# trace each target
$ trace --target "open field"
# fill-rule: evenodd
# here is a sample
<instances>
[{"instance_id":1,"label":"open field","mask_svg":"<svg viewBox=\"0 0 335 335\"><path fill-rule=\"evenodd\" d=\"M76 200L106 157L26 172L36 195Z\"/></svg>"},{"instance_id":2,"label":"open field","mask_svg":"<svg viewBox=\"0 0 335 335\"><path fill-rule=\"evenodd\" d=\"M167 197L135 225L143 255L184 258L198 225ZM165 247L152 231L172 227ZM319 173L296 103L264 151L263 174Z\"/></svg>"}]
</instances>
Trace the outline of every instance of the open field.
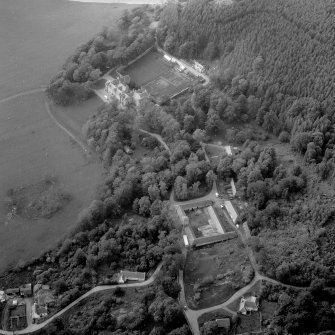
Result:
<instances>
[{"instance_id":1,"label":"open field","mask_svg":"<svg viewBox=\"0 0 335 335\"><path fill-rule=\"evenodd\" d=\"M242 245L236 240L230 240L211 246L213 247L190 251L187 256L184 275L186 299L191 308L200 309L216 305L227 300L240 288L246 285L252 278L252 274L248 273L250 266L249 260L247 254Z\"/></svg>"},{"instance_id":2,"label":"open field","mask_svg":"<svg viewBox=\"0 0 335 335\"><path fill-rule=\"evenodd\" d=\"M48 84L49 80L59 71L61 66L69 55L79 46L101 30L104 25L113 25L124 9L131 9L138 5L116 4L97 4L73 2L61 0L31 0L27 1L13 0L9 1L1 0L0 21L1 32L0 37L0 99L22 91Z\"/></svg>"},{"instance_id":3,"label":"open field","mask_svg":"<svg viewBox=\"0 0 335 335\"><path fill-rule=\"evenodd\" d=\"M202 233L200 228L208 225L208 221L210 218L206 212L206 208L201 208L199 209L185 212L190 221L190 224L194 233L196 237L200 237L204 235Z\"/></svg>"},{"instance_id":4,"label":"open field","mask_svg":"<svg viewBox=\"0 0 335 335\"><path fill-rule=\"evenodd\" d=\"M53 123L43 106L43 92L10 100L0 104L0 144L1 150L0 173L0 272L9 266L15 266L38 255L44 250L51 247L71 229L80 210L88 205L94 196L102 171L100 164L86 159L78 145ZM51 78L58 72L68 56L80 45L100 31L104 25L115 25L117 19L124 9L132 9L138 5L116 4L89 4L70 2L62 0L37 0L23 1L17 0L5 1L1 0L0 19L0 45L0 99L22 92L46 86ZM5 199L7 189L36 183L42 180L46 175L55 176L61 185L73 198L70 204L50 219L24 220L17 216L8 221ZM57 119L77 137L81 137L81 127L101 103L98 98L92 98L87 103L67 108L57 108L51 107Z\"/></svg>"},{"instance_id":5,"label":"open field","mask_svg":"<svg viewBox=\"0 0 335 335\"><path fill-rule=\"evenodd\" d=\"M256 332L261 330L260 319L260 314L259 312L255 312L250 315L239 315L239 320L237 326L236 331L238 334L255 331Z\"/></svg>"},{"instance_id":6,"label":"open field","mask_svg":"<svg viewBox=\"0 0 335 335\"><path fill-rule=\"evenodd\" d=\"M96 188L101 179L102 169L100 163L86 157L79 146L60 129L56 126L45 111L43 102L44 94L40 93L15 99L1 104L0 124L0 144L1 148L0 177L0 271L9 266L14 266L39 255L44 250L51 247L68 232L74 224L79 211L87 206L94 197ZM50 219L29 220L16 216L9 220L7 216L6 197L7 190L25 185L34 184L42 180L46 176L54 176L64 190L72 196L72 201Z\"/></svg>"},{"instance_id":7,"label":"open field","mask_svg":"<svg viewBox=\"0 0 335 335\"><path fill-rule=\"evenodd\" d=\"M82 128L83 126L89 118L91 116L97 112L97 108L104 103L95 95L88 100L82 103L75 105L65 107L53 104L50 105L50 107L57 120L59 120L62 124L66 124L66 128L68 129L78 137L82 139L85 143L86 141L82 133Z\"/></svg>"},{"instance_id":8,"label":"open field","mask_svg":"<svg viewBox=\"0 0 335 335\"><path fill-rule=\"evenodd\" d=\"M221 147L208 144L206 144L205 147L206 152L212 164L218 164L220 159L221 155L227 153L222 145Z\"/></svg>"},{"instance_id":9,"label":"open field","mask_svg":"<svg viewBox=\"0 0 335 335\"><path fill-rule=\"evenodd\" d=\"M126 68L123 72L125 74L129 74L133 83L137 86L145 88L155 99L161 99L166 97L168 98L188 87L191 85L191 78L184 73L179 73L175 68L176 64L166 61L161 53L154 51L148 53L140 59Z\"/></svg>"}]
</instances>

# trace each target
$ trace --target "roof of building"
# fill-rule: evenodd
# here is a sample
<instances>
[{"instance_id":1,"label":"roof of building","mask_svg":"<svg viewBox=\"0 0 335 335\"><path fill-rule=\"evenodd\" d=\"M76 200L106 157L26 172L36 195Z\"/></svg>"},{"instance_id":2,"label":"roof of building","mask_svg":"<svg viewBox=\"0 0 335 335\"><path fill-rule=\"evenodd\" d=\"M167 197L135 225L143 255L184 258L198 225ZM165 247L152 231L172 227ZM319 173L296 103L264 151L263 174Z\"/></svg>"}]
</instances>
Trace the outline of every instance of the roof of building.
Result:
<instances>
[{"instance_id":1,"label":"roof of building","mask_svg":"<svg viewBox=\"0 0 335 335\"><path fill-rule=\"evenodd\" d=\"M220 319L216 319L216 322L219 328L220 327L225 328L229 330L230 328L230 318L222 318Z\"/></svg>"},{"instance_id":2,"label":"roof of building","mask_svg":"<svg viewBox=\"0 0 335 335\"><path fill-rule=\"evenodd\" d=\"M31 292L32 288L32 284L30 282L29 284L25 284L21 286L20 287L20 291L29 292Z\"/></svg>"},{"instance_id":3,"label":"roof of building","mask_svg":"<svg viewBox=\"0 0 335 335\"><path fill-rule=\"evenodd\" d=\"M124 277L124 279L131 279L140 280L144 280L145 278L146 273L144 272L136 272L124 270L121 270L120 273L120 275Z\"/></svg>"},{"instance_id":4,"label":"roof of building","mask_svg":"<svg viewBox=\"0 0 335 335\"><path fill-rule=\"evenodd\" d=\"M11 289L7 289L6 292L7 294L18 293L20 292L20 289L18 288L9 288Z\"/></svg>"},{"instance_id":5,"label":"roof of building","mask_svg":"<svg viewBox=\"0 0 335 335\"><path fill-rule=\"evenodd\" d=\"M250 296L245 298L243 297L241 298L239 311L242 311L243 309L248 310L258 310L258 298L254 296Z\"/></svg>"}]
</instances>

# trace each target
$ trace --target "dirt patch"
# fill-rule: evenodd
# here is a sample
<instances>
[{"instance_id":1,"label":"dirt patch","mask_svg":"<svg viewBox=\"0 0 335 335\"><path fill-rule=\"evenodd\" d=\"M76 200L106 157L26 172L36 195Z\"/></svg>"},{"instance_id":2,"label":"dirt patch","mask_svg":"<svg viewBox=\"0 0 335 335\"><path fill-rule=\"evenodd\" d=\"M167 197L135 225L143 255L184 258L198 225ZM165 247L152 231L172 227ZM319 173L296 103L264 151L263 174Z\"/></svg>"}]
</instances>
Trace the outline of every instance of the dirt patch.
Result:
<instances>
[{"instance_id":1,"label":"dirt patch","mask_svg":"<svg viewBox=\"0 0 335 335\"><path fill-rule=\"evenodd\" d=\"M246 252L242 244L235 240L230 240L215 245L211 247L192 251L188 254L186 262L184 275L186 299L190 307L196 309L202 309L222 303L227 300L239 289L251 281L253 277L253 271Z\"/></svg>"},{"instance_id":2,"label":"dirt patch","mask_svg":"<svg viewBox=\"0 0 335 335\"><path fill-rule=\"evenodd\" d=\"M9 198L8 209L10 214L15 215L19 215L24 218L32 219L41 218L49 218L64 207L71 199L70 194L66 192L57 184L57 180L52 177L46 177L45 179L35 184L10 189L7 193Z\"/></svg>"}]
</instances>

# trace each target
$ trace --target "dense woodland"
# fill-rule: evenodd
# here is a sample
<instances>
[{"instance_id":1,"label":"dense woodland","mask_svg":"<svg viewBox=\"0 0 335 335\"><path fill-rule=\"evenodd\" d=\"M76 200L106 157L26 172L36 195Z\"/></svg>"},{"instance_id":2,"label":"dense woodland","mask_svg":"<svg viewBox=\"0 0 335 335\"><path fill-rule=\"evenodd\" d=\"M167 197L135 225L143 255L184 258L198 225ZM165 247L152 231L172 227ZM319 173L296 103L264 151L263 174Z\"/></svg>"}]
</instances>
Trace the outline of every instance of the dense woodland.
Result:
<instances>
[{"instance_id":1,"label":"dense woodland","mask_svg":"<svg viewBox=\"0 0 335 335\"><path fill-rule=\"evenodd\" d=\"M303 155L307 163L314 165L322 178L333 177L335 133L333 127L333 107L335 102L334 87L334 47L332 30L335 17L332 0L315 1L297 0L292 1L280 0L252 0L238 1L229 6L220 5L215 0L189 1L184 7L170 2L162 12L158 37L159 43L167 50L181 57L188 58L202 58L208 60L218 59L217 67L212 73L212 82L224 92L225 98L221 100L219 105L227 122L235 120L242 122L253 118L266 130L280 137L281 141L291 141L292 148ZM248 100L252 101L252 107L246 108Z\"/></svg>"}]
</instances>

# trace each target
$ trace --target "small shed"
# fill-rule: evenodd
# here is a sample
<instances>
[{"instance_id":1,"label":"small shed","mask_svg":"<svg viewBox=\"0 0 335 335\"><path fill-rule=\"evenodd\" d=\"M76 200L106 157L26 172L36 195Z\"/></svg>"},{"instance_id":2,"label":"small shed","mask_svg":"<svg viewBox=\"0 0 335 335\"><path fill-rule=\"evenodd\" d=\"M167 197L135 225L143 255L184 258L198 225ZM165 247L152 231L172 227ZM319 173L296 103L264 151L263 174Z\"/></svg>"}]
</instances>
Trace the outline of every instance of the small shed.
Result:
<instances>
[{"instance_id":1,"label":"small shed","mask_svg":"<svg viewBox=\"0 0 335 335\"><path fill-rule=\"evenodd\" d=\"M129 280L138 281L145 281L145 275L147 275L143 272L135 272L131 271L121 270L118 276L118 280L117 278L118 283L125 283Z\"/></svg>"},{"instance_id":2,"label":"small shed","mask_svg":"<svg viewBox=\"0 0 335 335\"><path fill-rule=\"evenodd\" d=\"M20 289L18 288L11 288L6 290L6 294L12 296L19 295L20 293Z\"/></svg>"},{"instance_id":3,"label":"small shed","mask_svg":"<svg viewBox=\"0 0 335 335\"><path fill-rule=\"evenodd\" d=\"M21 296L28 297L32 296L32 285L30 282L29 284L25 284L21 286L20 287L20 292Z\"/></svg>"}]
</instances>

